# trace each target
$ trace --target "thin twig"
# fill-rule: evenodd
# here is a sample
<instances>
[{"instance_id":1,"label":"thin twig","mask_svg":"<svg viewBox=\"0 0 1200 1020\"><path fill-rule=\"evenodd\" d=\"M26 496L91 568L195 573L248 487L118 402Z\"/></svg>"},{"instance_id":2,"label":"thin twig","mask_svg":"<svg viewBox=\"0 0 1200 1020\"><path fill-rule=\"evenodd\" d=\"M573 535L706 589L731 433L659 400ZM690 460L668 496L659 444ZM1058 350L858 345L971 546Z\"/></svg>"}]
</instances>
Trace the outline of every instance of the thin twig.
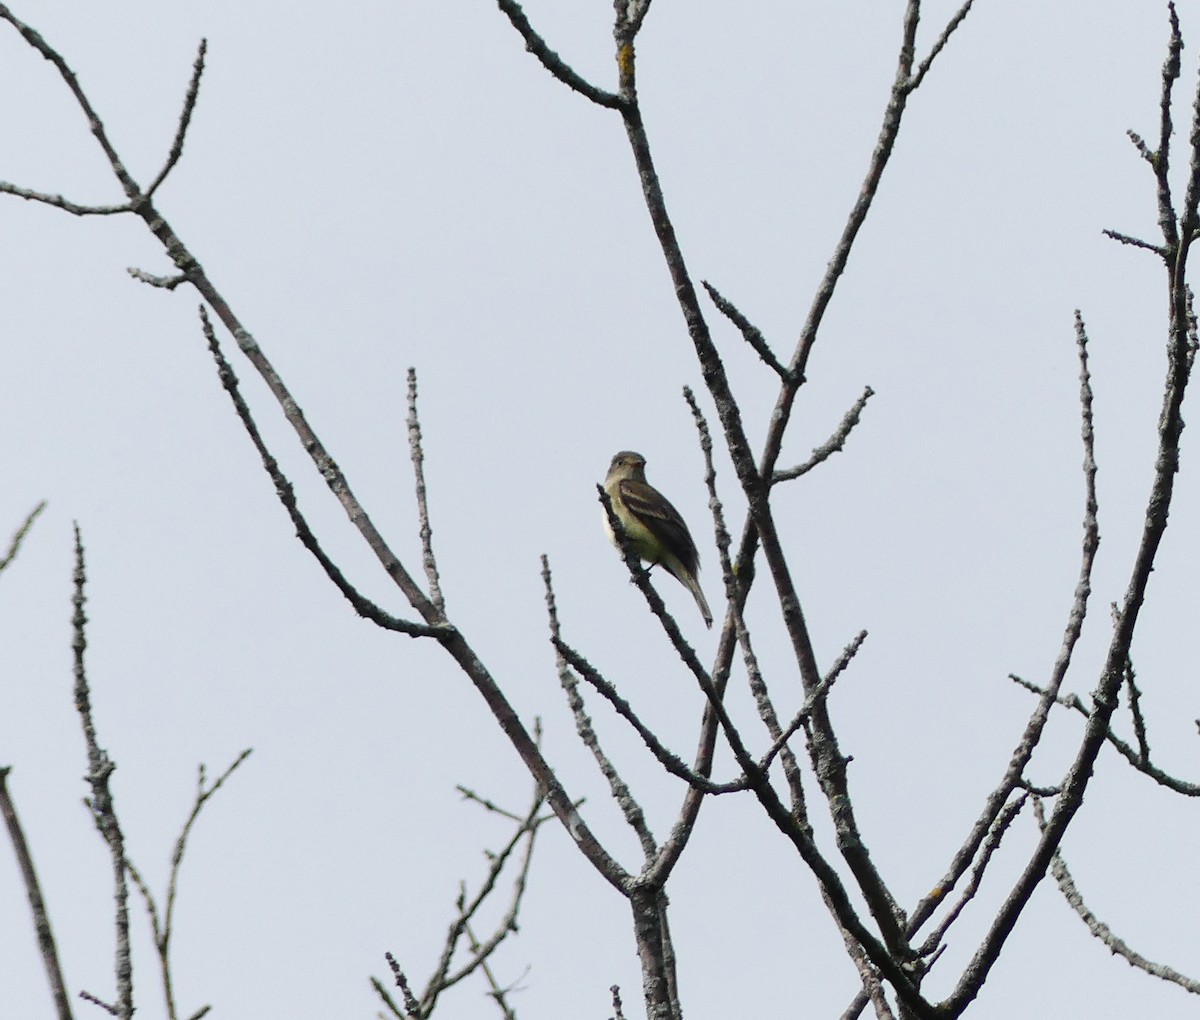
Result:
<instances>
[{"instance_id":1,"label":"thin twig","mask_svg":"<svg viewBox=\"0 0 1200 1020\"><path fill-rule=\"evenodd\" d=\"M465 897L465 887L459 898L459 914L450 925L441 958L420 999L423 1015L431 1015L441 994L470 975L488 959L504 939L517 929L517 918L527 885L536 834L543 819L537 818L544 799L538 793L525 818L499 853L491 854L488 872L476 895L468 901ZM500 875L511 856L523 840L525 846L514 880L508 908L488 938L471 946L470 957L456 971L450 972L452 959L470 923L484 902L491 896Z\"/></svg>"},{"instance_id":2,"label":"thin twig","mask_svg":"<svg viewBox=\"0 0 1200 1020\"><path fill-rule=\"evenodd\" d=\"M23 522L14 533L10 541L7 552L0 559L0 572L4 571L16 558L25 539L36 520L46 508L47 504L43 499L27 515Z\"/></svg>"},{"instance_id":3,"label":"thin twig","mask_svg":"<svg viewBox=\"0 0 1200 1020\"><path fill-rule=\"evenodd\" d=\"M1141 692L1137 685L1135 672L1131 658L1127 661L1125 682L1129 692L1129 705L1136 739L1138 743L1138 754L1141 761L1147 763L1150 759L1150 748L1148 742L1145 720L1141 708Z\"/></svg>"},{"instance_id":4,"label":"thin twig","mask_svg":"<svg viewBox=\"0 0 1200 1020\"><path fill-rule=\"evenodd\" d=\"M809 459L797 467L775 471L772 477L772 484L792 480L805 474L843 449L851 431L858 425L867 402L876 392L868 385L853 406L848 410L837 428L825 443L814 449Z\"/></svg>"},{"instance_id":5,"label":"thin twig","mask_svg":"<svg viewBox=\"0 0 1200 1020\"><path fill-rule=\"evenodd\" d=\"M790 381L788 369L780 362L771 350L760 330L749 321L736 306L722 295L707 281L700 281L717 307L740 331L745 340L755 351L763 362L774 371L784 381Z\"/></svg>"},{"instance_id":6,"label":"thin twig","mask_svg":"<svg viewBox=\"0 0 1200 1020\"><path fill-rule=\"evenodd\" d=\"M616 712L630 724L665 770L683 780L704 793L719 794L741 791L747 789L748 785L744 777L731 783L717 783L689 768L685 762L663 745L656 735L642 722L629 704L616 690L585 658L559 638L553 638L553 644L566 665L576 672L610 703Z\"/></svg>"},{"instance_id":7,"label":"thin twig","mask_svg":"<svg viewBox=\"0 0 1200 1020\"><path fill-rule=\"evenodd\" d=\"M202 38L193 67L193 72L181 112L175 137L164 166L146 191L146 198L152 197L182 156L186 134L197 102L201 78L204 70L207 47L207 40Z\"/></svg>"},{"instance_id":8,"label":"thin twig","mask_svg":"<svg viewBox=\"0 0 1200 1020\"><path fill-rule=\"evenodd\" d=\"M501 807L490 800L481 796L474 791L460 784L456 784L456 788L462 795L464 799L478 804L486 810L518 823L522 821L521 816Z\"/></svg>"},{"instance_id":9,"label":"thin twig","mask_svg":"<svg viewBox=\"0 0 1200 1020\"><path fill-rule=\"evenodd\" d=\"M1120 243L1150 251L1157 255L1164 260L1168 258L1168 249L1163 246L1154 244L1121 232L1110 229L1103 229L1102 234Z\"/></svg>"},{"instance_id":10,"label":"thin twig","mask_svg":"<svg viewBox=\"0 0 1200 1020\"><path fill-rule=\"evenodd\" d=\"M578 736L591 753L626 821L637 836L647 860L656 853L657 843L649 827L644 811L600 743L580 692L574 670L582 675L615 704L619 712L632 723L645 740L649 737L654 742L648 745L654 750L658 743L623 700L616 697L615 691L591 666L561 640L561 631L548 557L543 555L541 559L545 599L559 678L574 719Z\"/></svg>"},{"instance_id":11,"label":"thin twig","mask_svg":"<svg viewBox=\"0 0 1200 1020\"><path fill-rule=\"evenodd\" d=\"M1110 727L1105 738L1135 769L1153 780L1160 785L1182 795L1190 797L1200 797L1200 784L1181 779L1166 772L1147 759L1143 759L1139 751L1117 735ZM1090 719L1093 711L1084 704L1076 694L1065 695L1061 694L1054 699L1057 703L1077 712L1086 719ZM1011 673L1009 678L1021 686L1041 697L1045 697L1046 689Z\"/></svg>"},{"instance_id":12,"label":"thin twig","mask_svg":"<svg viewBox=\"0 0 1200 1020\"><path fill-rule=\"evenodd\" d=\"M618 985L612 985L610 988L611 1000L614 1013L612 1020L625 1020L622 1001L620 997L620 989Z\"/></svg>"},{"instance_id":13,"label":"thin twig","mask_svg":"<svg viewBox=\"0 0 1200 1020\"><path fill-rule=\"evenodd\" d=\"M505 1020L516 1020L516 1012L508 1005L507 996L517 989L519 983L527 975L528 971L511 984L502 987L499 983L486 956L482 956L479 968L486 980L490 989L489 995L497 1004ZM464 929L469 941L468 946L473 954L479 955L483 947L477 938L470 924L466 924Z\"/></svg>"},{"instance_id":14,"label":"thin twig","mask_svg":"<svg viewBox=\"0 0 1200 1020\"><path fill-rule=\"evenodd\" d=\"M930 52L918 67L910 82L909 87L910 92L916 89L921 85L933 62L945 47L954 31L963 23L972 6L974 0L966 0L952 17L935 42Z\"/></svg>"},{"instance_id":15,"label":"thin twig","mask_svg":"<svg viewBox=\"0 0 1200 1020\"><path fill-rule=\"evenodd\" d=\"M421 1019L420 1005L413 994L406 977L391 953L387 951L385 958L392 972L396 986L401 990L406 1016L417 1020Z\"/></svg>"},{"instance_id":16,"label":"thin twig","mask_svg":"<svg viewBox=\"0 0 1200 1020\"><path fill-rule=\"evenodd\" d=\"M1050 682L1039 694L1039 700L999 782L986 799L982 810L967 837L952 859L949 868L934 887L938 894L924 897L910 915L909 930L914 934L929 918L942 900L954 887L970 866L1016 788L1022 783L1025 769L1040 740L1073 658L1073 653L1081 633L1091 593L1091 574L1100 542L1096 488L1097 468L1094 453L1093 399L1087 350L1087 333L1078 310L1075 314L1075 337L1079 368L1080 434L1083 448L1084 500L1083 531L1080 568L1060 649L1052 668Z\"/></svg>"},{"instance_id":17,"label":"thin twig","mask_svg":"<svg viewBox=\"0 0 1200 1020\"><path fill-rule=\"evenodd\" d=\"M789 724L780 733L760 763L760 768L765 771L777 753L786 746L787 742L798 729L809 720L816 705L826 698L831 688L861 647L868 635L867 630L861 630L847 646L818 686L806 696L805 702Z\"/></svg>"},{"instance_id":18,"label":"thin twig","mask_svg":"<svg viewBox=\"0 0 1200 1020\"><path fill-rule=\"evenodd\" d=\"M1060 852L1056 851L1052 859L1050 870L1067 902L1082 920L1089 930L1112 954L1121 956L1132 966L1160 979L1176 984L1193 994L1200 994L1200 980L1190 978L1166 965L1152 962L1133 950L1087 907ZM1039 824L1044 828L1045 822L1040 800L1035 798L1034 805Z\"/></svg>"},{"instance_id":19,"label":"thin twig","mask_svg":"<svg viewBox=\"0 0 1200 1020\"><path fill-rule=\"evenodd\" d=\"M408 408L407 427L419 518L419 533L422 551L422 561L429 586L430 599L439 611L445 614L445 602L440 583L440 579L432 544L432 531L429 518L424 471L424 458L421 427L417 409L417 379L415 367L409 367L407 375L407 398Z\"/></svg>"},{"instance_id":20,"label":"thin twig","mask_svg":"<svg viewBox=\"0 0 1200 1020\"><path fill-rule=\"evenodd\" d=\"M221 348L205 307L201 305L199 312L208 346L217 366L219 379L229 395L239 419L261 458L264 468L274 483L277 496L293 522L298 538L316 559L331 580L359 615L370 620L383 628L416 637L436 636L444 629L393 617L355 589L324 551L298 507L293 486L269 451L246 402L241 394L239 381Z\"/></svg>"},{"instance_id":21,"label":"thin twig","mask_svg":"<svg viewBox=\"0 0 1200 1020\"><path fill-rule=\"evenodd\" d=\"M616 95L594 86L579 75L548 46L543 38L533 29L520 4L513 0L497 0L499 6L525 41L526 47L556 79L595 103L608 108L619 108L621 99Z\"/></svg>"},{"instance_id":22,"label":"thin twig","mask_svg":"<svg viewBox=\"0 0 1200 1020\"><path fill-rule=\"evenodd\" d=\"M177 1020L178 1014L174 993L170 956L170 946L174 929L174 918L179 876L188 838L202 808L232 774L253 752L246 748L210 786L206 784L206 771L204 765L199 765L196 797L191 810L176 841L172 854L167 889L165 913L160 917L156 901L143 877L127 856L126 866L146 905L158 955L165 1002L169 1020Z\"/></svg>"},{"instance_id":23,"label":"thin twig","mask_svg":"<svg viewBox=\"0 0 1200 1020\"><path fill-rule=\"evenodd\" d=\"M132 278L153 287L173 291L181 285L190 281L189 274L181 273L164 276L151 274L137 267L128 267L127 272Z\"/></svg>"},{"instance_id":24,"label":"thin twig","mask_svg":"<svg viewBox=\"0 0 1200 1020\"><path fill-rule=\"evenodd\" d=\"M1161 73L1160 101L1159 148L1149 159L1156 177L1156 194L1158 209L1158 221L1166 246L1162 253L1167 259L1167 250L1173 250L1178 246L1179 238L1175 217L1169 176L1170 156L1170 145L1173 129L1171 110L1173 88L1181 73L1181 57L1183 42L1177 13L1173 2L1168 2L1168 11L1170 26L1170 36L1167 55Z\"/></svg>"},{"instance_id":25,"label":"thin twig","mask_svg":"<svg viewBox=\"0 0 1200 1020\"><path fill-rule=\"evenodd\" d=\"M0 19L9 22L40 55L54 65L86 117L91 131L130 202L130 207L81 207L69 208L63 203L49 202L76 214L108 214L110 208L115 212L135 210L144 197L140 189L125 167L108 137L103 123L96 112L74 73L61 55L49 45L37 31L14 16L6 4L0 4ZM31 193L20 197L36 197ZM44 201L46 196L41 196L36 199Z\"/></svg>"},{"instance_id":26,"label":"thin twig","mask_svg":"<svg viewBox=\"0 0 1200 1020\"><path fill-rule=\"evenodd\" d=\"M42 192L22 187L9 182L0 181L0 193L9 194L30 201L51 206L77 216L102 216L117 215L132 212L134 208L132 203L99 206L81 204L68 200L61 195Z\"/></svg>"},{"instance_id":27,"label":"thin twig","mask_svg":"<svg viewBox=\"0 0 1200 1020\"><path fill-rule=\"evenodd\" d=\"M1025 805L1028 793L1022 792L1002 809L992 826L973 864L970 876L958 900L925 940L918 952L922 957L930 957L944 947L943 940L947 932L961 914L964 909L975 897L987 867L1013 822ZM935 895L939 892L945 894L945 890L935 890Z\"/></svg>"}]
</instances>

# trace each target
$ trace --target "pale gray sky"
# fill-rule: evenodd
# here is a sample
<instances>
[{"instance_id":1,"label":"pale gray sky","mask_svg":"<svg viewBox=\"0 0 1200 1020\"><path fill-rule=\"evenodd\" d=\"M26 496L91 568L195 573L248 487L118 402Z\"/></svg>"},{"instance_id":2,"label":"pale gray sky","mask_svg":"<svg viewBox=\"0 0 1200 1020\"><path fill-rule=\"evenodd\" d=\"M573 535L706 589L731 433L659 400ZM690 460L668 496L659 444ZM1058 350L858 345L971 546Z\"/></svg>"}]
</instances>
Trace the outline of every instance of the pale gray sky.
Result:
<instances>
[{"instance_id":1,"label":"pale gray sky","mask_svg":"<svg viewBox=\"0 0 1200 1020\"><path fill-rule=\"evenodd\" d=\"M158 204L264 347L393 546L420 572L404 420L404 370L419 370L431 511L449 609L526 719L544 717L548 752L595 827L635 867L638 851L574 733L548 647L538 554L550 555L565 632L678 751L690 756L702 698L673 659L600 528L595 488L615 450L635 448L701 540L709 601L722 603L695 434L680 388L704 389L642 202L620 118L565 90L538 65L494 5L479 1L180 5L118 0L101 10L45 0L15 5L71 62L135 175L149 181L167 151L199 38L209 38L208 67L186 153ZM44 497L51 505L0 586L0 754L42 875L71 988L112 996L107 854L80 802L85 758L70 695L71 521L82 525L89 566L89 665L101 741L120 765L114 783L133 858L160 889L200 762L218 771L247 746L256 752L200 819L185 866L174 950L181 1010L213 1003L213 1017L370 1017L389 949L419 983L439 952L460 877L474 883L507 830L454 792L458 782L523 811L530 781L472 689L436 646L386 634L357 619L299 544L221 390L198 328L195 292L150 290L124 269L169 270L158 245L135 219L84 219L10 198L1 201L0 535ZM1154 134L1168 19L1160 4L982 0L912 100L894 157L812 357L783 462L803 461L868 384L877 392L846 451L777 498L818 655L827 665L861 627L871 636L832 701L871 853L907 906L930 889L1005 764L1032 703L1005 676L1044 680L1060 641L1078 568L1082 494L1073 309L1082 309L1092 338L1102 547L1072 690L1091 690L1142 521L1164 365L1163 273L1152 257L1102 238L1106 226L1156 239L1152 178L1123 132ZM642 101L667 199L691 268L734 301L787 354L870 158L894 69L902 2L674 4L658 0L638 46ZM858 984L809 876L749 799L711 802L670 889L686 1016L838 1016ZM1065 851L1090 905L1140 952L1197 976L1196 811L1105 756ZM501 981L530 969L514 1002L522 1020L610 1016L608 986L621 984L629 1016L640 1016L640 977L625 906L552 825L544 829L519 935L494 961ZM1175 1017L1195 1012L1186 995L1111 959L1049 885L1043 885L970 1016ZM1176 503L1135 651L1155 753L1167 769L1195 779L1199 489L1188 434ZM53 69L6 28L0 38L0 178L88 203L121 200L83 120ZM405 612L243 359L234 365L325 546L368 593ZM5 1018L51 1013L12 853L0 849L0 986ZM562 56L599 85L612 87L611 3L528 2L527 13ZM660 836L673 819L681 792L597 701L594 714ZM753 438L762 437L775 381L714 311L711 319ZM928 987L944 990L1034 837L1025 818ZM1185 70L1175 109L1181 171L1200 22L1185 8ZM715 649L685 591L667 577L658 587L705 658ZM139 1016L162 1015L141 912L137 913ZM786 662L766 590L750 600L764 663ZM1063 716L1034 775L1055 782L1079 727ZM453 1018L499 1015L471 982L442 1007ZM924 49L957 5L929 2L923 20ZM770 673L784 707L799 704L785 665ZM723 457L719 482L738 530L735 482ZM734 712L753 730L744 687L735 683Z\"/></svg>"}]
</instances>

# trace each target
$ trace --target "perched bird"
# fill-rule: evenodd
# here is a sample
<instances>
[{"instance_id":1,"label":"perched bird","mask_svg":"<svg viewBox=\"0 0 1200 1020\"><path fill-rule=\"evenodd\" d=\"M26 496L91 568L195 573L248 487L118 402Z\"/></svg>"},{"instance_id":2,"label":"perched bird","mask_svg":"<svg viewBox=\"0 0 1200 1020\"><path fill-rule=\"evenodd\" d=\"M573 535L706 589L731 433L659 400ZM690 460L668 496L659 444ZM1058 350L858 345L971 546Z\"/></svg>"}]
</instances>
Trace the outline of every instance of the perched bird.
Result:
<instances>
[{"instance_id":1,"label":"perched bird","mask_svg":"<svg viewBox=\"0 0 1200 1020\"><path fill-rule=\"evenodd\" d=\"M698 581L699 557L695 544L682 517L670 502L646 481L644 469L646 461L639 453L623 450L613 457L604 484L615 514L638 556L652 567L659 563L692 593L708 628L712 627L712 615ZM614 545L621 549L620 541L613 531L606 512L604 519L605 529Z\"/></svg>"}]
</instances>

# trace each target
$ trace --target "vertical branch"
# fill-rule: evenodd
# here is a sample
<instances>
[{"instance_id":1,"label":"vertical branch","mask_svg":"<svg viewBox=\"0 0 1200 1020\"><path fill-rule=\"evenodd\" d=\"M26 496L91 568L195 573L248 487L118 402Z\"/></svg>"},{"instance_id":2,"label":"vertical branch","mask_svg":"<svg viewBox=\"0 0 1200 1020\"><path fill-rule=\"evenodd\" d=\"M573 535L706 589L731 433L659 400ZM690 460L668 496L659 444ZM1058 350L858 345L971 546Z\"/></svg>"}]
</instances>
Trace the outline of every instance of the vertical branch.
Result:
<instances>
[{"instance_id":1,"label":"vertical branch","mask_svg":"<svg viewBox=\"0 0 1200 1020\"><path fill-rule=\"evenodd\" d=\"M432 547L432 531L429 519L423 466L424 460L421 429L417 409L417 380L415 368L409 367L407 375L407 396L408 408L407 427L414 477L419 517L419 529L422 551L422 561L429 585L430 599L439 612L444 615L445 605L437 566Z\"/></svg>"},{"instance_id":2,"label":"vertical branch","mask_svg":"<svg viewBox=\"0 0 1200 1020\"><path fill-rule=\"evenodd\" d=\"M146 900L152 921L155 925L155 940L160 962L160 968L169 1020L176 1020L177 1012L173 987L173 978L170 961L170 945L173 934L179 875L189 836L205 804L220 789L233 773L252 753L252 749L245 749L211 785L206 784L206 768L200 764L198 771L196 796L192 808L173 849L167 891L165 911L161 926L157 925L157 913L147 885L139 883L143 896Z\"/></svg>"},{"instance_id":3,"label":"vertical branch","mask_svg":"<svg viewBox=\"0 0 1200 1020\"><path fill-rule=\"evenodd\" d=\"M673 977L668 976L662 926L660 919L659 890L638 887L630 897L636 942L642 969L643 991L647 1007L647 1020L678 1020L672 1005Z\"/></svg>"},{"instance_id":4,"label":"vertical branch","mask_svg":"<svg viewBox=\"0 0 1200 1020\"><path fill-rule=\"evenodd\" d=\"M86 777L92 792L87 801L97 827L109 848L114 884L116 947L115 952L116 1002L110 1009L119 1020L130 1020L134 1012L132 964L129 937L128 888L123 835L116 814L109 783L115 765L98 743L91 708L84 658L86 648L85 581L85 562L80 530L77 524L74 529L75 544L74 592L72 600L74 611L72 618L75 687L74 691L76 708L79 713L87 749L88 769Z\"/></svg>"}]
</instances>

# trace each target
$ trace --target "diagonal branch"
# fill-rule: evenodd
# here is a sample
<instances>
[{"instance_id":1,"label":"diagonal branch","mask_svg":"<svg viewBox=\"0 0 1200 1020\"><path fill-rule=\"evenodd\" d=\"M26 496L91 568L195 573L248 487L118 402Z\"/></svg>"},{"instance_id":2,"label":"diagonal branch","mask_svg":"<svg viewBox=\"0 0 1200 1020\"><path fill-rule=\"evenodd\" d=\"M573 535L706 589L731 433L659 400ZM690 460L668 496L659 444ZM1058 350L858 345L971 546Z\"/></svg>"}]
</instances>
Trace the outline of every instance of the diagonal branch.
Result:
<instances>
[{"instance_id":1,"label":"diagonal branch","mask_svg":"<svg viewBox=\"0 0 1200 1020\"><path fill-rule=\"evenodd\" d=\"M792 480L807 473L843 449L851 431L858 425L867 402L876 392L868 385L862 394L851 408L847 411L838 427L824 444L814 449L809 459L797 467L774 471L771 484Z\"/></svg>"},{"instance_id":2,"label":"diagonal branch","mask_svg":"<svg viewBox=\"0 0 1200 1020\"><path fill-rule=\"evenodd\" d=\"M197 101L201 79L205 66L205 58L207 50L207 40L202 38L193 67L193 73L181 112L175 137L163 167L145 193L148 198L153 196L182 156L185 139Z\"/></svg>"},{"instance_id":3,"label":"diagonal branch","mask_svg":"<svg viewBox=\"0 0 1200 1020\"><path fill-rule=\"evenodd\" d=\"M935 42L926 58L922 60L912 77L909 86L909 91L913 91L921 85L933 62L942 51L955 31L963 22L969 13L974 0L966 0L951 18Z\"/></svg>"},{"instance_id":4,"label":"diagonal branch","mask_svg":"<svg viewBox=\"0 0 1200 1020\"><path fill-rule=\"evenodd\" d=\"M201 305L199 312L209 349L217 365L219 379L230 397L237 415L262 461L264 469L274 484L278 498L295 526L297 536L358 614L385 629L407 634L414 637L435 636L444 628L429 626L393 617L356 590L324 551L298 507L293 487L270 452L241 393L238 379L222 351L205 308Z\"/></svg>"},{"instance_id":5,"label":"diagonal branch","mask_svg":"<svg viewBox=\"0 0 1200 1020\"><path fill-rule=\"evenodd\" d=\"M1189 782L1167 773L1148 759L1143 757L1140 751L1118 736L1110 727L1106 735L1106 740L1138 771L1152 779L1160 785L1182 795L1190 797L1200 797L1200 784ZM1059 694L1055 700L1060 704L1090 719L1093 711L1085 706L1077 695L1067 695ZM1037 685L1014 675L1009 676L1014 682L1040 696L1045 695L1045 690Z\"/></svg>"},{"instance_id":6,"label":"diagonal branch","mask_svg":"<svg viewBox=\"0 0 1200 1020\"><path fill-rule=\"evenodd\" d=\"M499 7L525 41L526 47L556 79L598 105L608 108L619 108L620 98L616 95L592 85L579 75L548 46L545 41L533 28L519 3L514 0L497 0Z\"/></svg>"},{"instance_id":7,"label":"diagonal branch","mask_svg":"<svg viewBox=\"0 0 1200 1020\"><path fill-rule=\"evenodd\" d=\"M224 784L232 774L253 752L246 748L210 786L206 780L206 770L203 764L199 767L195 801L173 848L167 891L165 914L160 915L156 901L146 881L130 860L126 857L126 866L146 905L158 957L166 1007L169 1020L177 1020L178 1015L173 986L173 977L170 960L170 946L174 929L174 917L179 875L189 836L205 804Z\"/></svg>"},{"instance_id":8,"label":"diagonal branch","mask_svg":"<svg viewBox=\"0 0 1200 1020\"><path fill-rule=\"evenodd\" d=\"M1154 963L1133 950L1087 907L1061 854L1056 850L1051 863L1051 872L1067 902L1088 928L1092 935L1101 941L1112 954L1120 956L1133 967L1160 979L1176 984L1193 994L1200 994L1200 981L1189 977L1164 964ZM1034 805L1040 825L1045 825L1040 799L1035 798Z\"/></svg>"},{"instance_id":9,"label":"diagonal branch","mask_svg":"<svg viewBox=\"0 0 1200 1020\"><path fill-rule=\"evenodd\" d=\"M548 557L542 555L542 571L547 609L559 678L576 724L576 729L581 741L592 754L627 822L637 836L647 859L652 858L658 847L641 807L600 743L581 695L573 668L588 678L591 683L604 685L601 692L615 696L615 692L591 666L561 640L561 632ZM627 703L622 700L621 705L639 733L648 734L648 730L633 715Z\"/></svg>"},{"instance_id":10,"label":"diagonal branch","mask_svg":"<svg viewBox=\"0 0 1200 1020\"><path fill-rule=\"evenodd\" d=\"M764 363L774 371L785 383L790 378L788 370L774 355L762 334L736 306L722 295L708 281L701 281L717 308L739 329L747 343L754 349Z\"/></svg>"},{"instance_id":11,"label":"diagonal branch","mask_svg":"<svg viewBox=\"0 0 1200 1020\"><path fill-rule=\"evenodd\" d=\"M1080 568L1060 649L1052 668L1050 681L1035 708L999 782L986 799L982 810L944 875L934 886L935 892L921 900L910 916L909 932L915 934L966 872L1021 781L1026 767L1043 734L1052 707L1072 662L1073 652L1081 634L1091 592L1091 576L1100 541L1096 489L1097 468L1094 453L1093 399L1087 350L1087 333L1078 310L1075 316L1076 346L1080 369L1080 390L1081 438L1084 454L1083 466L1085 494Z\"/></svg>"},{"instance_id":12,"label":"diagonal branch","mask_svg":"<svg viewBox=\"0 0 1200 1020\"><path fill-rule=\"evenodd\" d=\"M35 867L7 785L7 780L11 767L0 767L0 815L4 819L26 890L38 945L49 984L57 1020L72 1020L72 1014L56 943Z\"/></svg>"},{"instance_id":13,"label":"diagonal branch","mask_svg":"<svg viewBox=\"0 0 1200 1020\"><path fill-rule=\"evenodd\" d=\"M8 550L0 559L0 573L9 567L18 554L24 541L36 520L46 508L47 504L43 499L26 516L23 522L14 533L10 541Z\"/></svg>"}]
</instances>

